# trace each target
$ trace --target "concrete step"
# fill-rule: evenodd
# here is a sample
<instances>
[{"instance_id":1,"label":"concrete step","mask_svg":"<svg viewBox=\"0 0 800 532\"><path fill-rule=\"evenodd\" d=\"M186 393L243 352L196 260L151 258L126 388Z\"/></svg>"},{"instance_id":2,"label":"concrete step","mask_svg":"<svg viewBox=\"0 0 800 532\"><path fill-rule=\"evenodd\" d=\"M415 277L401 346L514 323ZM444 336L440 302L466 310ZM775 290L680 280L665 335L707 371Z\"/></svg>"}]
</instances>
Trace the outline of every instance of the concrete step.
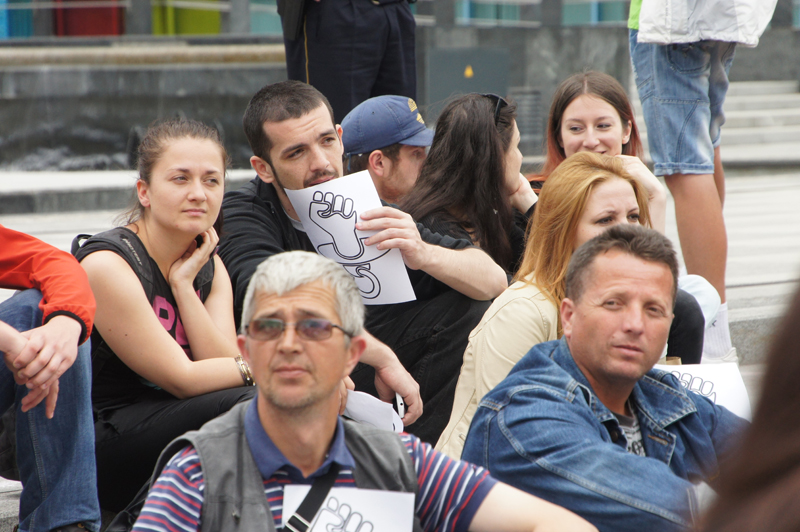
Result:
<instances>
[{"instance_id":1,"label":"concrete step","mask_svg":"<svg viewBox=\"0 0 800 532\"><path fill-rule=\"evenodd\" d=\"M766 144L737 145L729 148L724 139L721 149L723 163L727 168L746 166L755 167L800 167L800 142L777 142ZM723 129L723 139L727 137L727 132Z\"/></svg>"},{"instance_id":2,"label":"concrete step","mask_svg":"<svg viewBox=\"0 0 800 532\"><path fill-rule=\"evenodd\" d=\"M12 214L64 212L105 209L117 209L121 211L133 202L137 176L136 172L131 170L116 171L60 172L56 171L40 172L0 171L0 214ZM252 169L229 170L226 182L226 190L235 189L256 176Z\"/></svg>"},{"instance_id":3,"label":"concrete step","mask_svg":"<svg viewBox=\"0 0 800 532\"><path fill-rule=\"evenodd\" d=\"M729 310L729 319L732 338L743 364L763 363L768 349L770 337L796 288L800 277L800 210L796 209L800 201L800 173L796 169L793 173L770 174L766 172L748 172L745 176L729 178L726 182L727 193L724 212L728 237L728 259L726 275L726 288ZM666 232L677 246L679 242L673 204L671 196L668 200ZM723 157L737 150L723 150Z\"/></svg>"},{"instance_id":4,"label":"concrete step","mask_svg":"<svg viewBox=\"0 0 800 532\"><path fill-rule=\"evenodd\" d=\"M101 65L162 65L224 63L252 63L261 64L270 63L281 64L285 63L285 49L283 44L260 44L190 45L184 42L160 42L130 43L111 46L85 46L33 47L3 48L0 52L0 68L47 66L45 67Z\"/></svg>"},{"instance_id":5,"label":"concrete step","mask_svg":"<svg viewBox=\"0 0 800 532\"><path fill-rule=\"evenodd\" d=\"M728 128L754 128L783 126L800 125L800 107L795 108L771 109L764 110L764 109L744 111L725 111L726 122L723 129L727 134Z\"/></svg>"},{"instance_id":6,"label":"concrete step","mask_svg":"<svg viewBox=\"0 0 800 532\"><path fill-rule=\"evenodd\" d=\"M793 125L762 127L729 127L726 125L722 130L723 145L726 147L737 147L742 146L771 144L775 142L800 144L800 123ZM647 138L647 132L641 135L645 142Z\"/></svg>"},{"instance_id":7,"label":"concrete step","mask_svg":"<svg viewBox=\"0 0 800 532\"><path fill-rule=\"evenodd\" d=\"M779 141L783 143L800 143L800 125L786 125L784 126L756 127L723 127L722 132L722 139L725 146L755 145L760 144L769 144Z\"/></svg>"},{"instance_id":8,"label":"concrete step","mask_svg":"<svg viewBox=\"0 0 800 532\"><path fill-rule=\"evenodd\" d=\"M730 83L727 93L728 96L746 96L757 95L776 94L797 93L800 89L800 83L797 81L752 81L748 82L734 82Z\"/></svg>"},{"instance_id":9,"label":"concrete step","mask_svg":"<svg viewBox=\"0 0 800 532\"><path fill-rule=\"evenodd\" d=\"M725 112L772 110L790 109L800 107L800 93L782 93L780 94L775 94L740 96L727 96L725 100L724 107ZM638 98L633 102L634 114L637 116L637 125L642 114L642 108Z\"/></svg>"}]
</instances>

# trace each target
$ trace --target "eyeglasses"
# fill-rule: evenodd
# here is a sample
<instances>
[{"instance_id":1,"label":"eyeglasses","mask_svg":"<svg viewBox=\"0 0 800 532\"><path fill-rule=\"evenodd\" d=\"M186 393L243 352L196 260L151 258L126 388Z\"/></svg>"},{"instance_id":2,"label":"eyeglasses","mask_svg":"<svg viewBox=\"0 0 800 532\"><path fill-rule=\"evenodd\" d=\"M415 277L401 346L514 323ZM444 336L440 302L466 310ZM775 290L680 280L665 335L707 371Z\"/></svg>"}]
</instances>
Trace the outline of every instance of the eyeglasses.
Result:
<instances>
[{"instance_id":1,"label":"eyeglasses","mask_svg":"<svg viewBox=\"0 0 800 532\"><path fill-rule=\"evenodd\" d=\"M349 337L353 336L340 326L324 319L312 318L305 319L294 322L289 322L276 318L253 319L245 329L248 336L259 341L267 341L276 339L280 337L288 326L293 326L297 335L302 339L312 341L319 341L331 338L333 328L340 330Z\"/></svg>"},{"instance_id":2,"label":"eyeglasses","mask_svg":"<svg viewBox=\"0 0 800 532\"><path fill-rule=\"evenodd\" d=\"M494 120L495 125L497 125L500 110L505 107L509 105L505 99L498 95L490 93L481 94L481 96L488 98L494 105L495 103Z\"/></svg>"}]
</instances>

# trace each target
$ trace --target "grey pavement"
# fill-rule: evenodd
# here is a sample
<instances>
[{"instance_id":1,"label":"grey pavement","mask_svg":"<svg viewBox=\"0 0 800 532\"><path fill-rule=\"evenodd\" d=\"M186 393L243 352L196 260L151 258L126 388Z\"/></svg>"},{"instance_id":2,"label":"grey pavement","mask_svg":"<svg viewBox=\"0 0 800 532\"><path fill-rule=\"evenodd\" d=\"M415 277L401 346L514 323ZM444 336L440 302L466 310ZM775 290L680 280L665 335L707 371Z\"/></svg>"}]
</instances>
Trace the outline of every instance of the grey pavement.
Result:
<instances>
[{"instance_id":1,"label":"grey pavement","mask_svg":"<svg viewBox=\"0 0 800 532\"><path fill-rule=\"evenodd\" d=\"M18 510L21 488L21 483L0 478L0 532L11 532L18 519Z\"/></svg>"},{"instance_id":2,"label":"grey pavement","mask_svg":"<svg viewBox=\"0 0 800 532\"><path fill-rule=\"evenodd\" d=\"M726 170L742 168L782 168L791 170L800 167L800 88L797 81L731 82L724 105L726 122L723 128L721 154ZM636 120L646 145L647 138L646 125L642 117L641 107L635 87L631 86L629 90L637 116Z\"/></svg>"}]
</instances>

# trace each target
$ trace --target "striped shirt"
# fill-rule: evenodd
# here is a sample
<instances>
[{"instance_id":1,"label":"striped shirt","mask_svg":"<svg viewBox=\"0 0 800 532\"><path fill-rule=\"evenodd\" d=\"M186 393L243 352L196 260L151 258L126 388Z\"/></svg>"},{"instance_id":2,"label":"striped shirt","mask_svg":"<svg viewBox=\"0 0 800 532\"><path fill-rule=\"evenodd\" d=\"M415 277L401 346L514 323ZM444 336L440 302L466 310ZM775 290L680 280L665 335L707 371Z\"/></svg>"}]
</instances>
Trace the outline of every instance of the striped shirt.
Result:
<instances>
[{"instance_id":1,"label":"striped shirt","mask_svg":"<svg viewBox=\"0 0 800 532\"><path fill-rule=\"evenodd\" d=\"M424 531L461 532L467 530L477 510L496 481L482 468L465 462L454 460L436 451L413 435L401 434L401 439L412 460L418 479L419 494L415 502L415 511ZM202 468L197 451L191 446L187 446L170 460L150 492L133 530L141 532L178 532L199 530L203 502L204 480ZM281 467L263 481L264 489L277 529L282 523L283 488L286 484L311 484L314 480L293 474L290 467ZM334 487L356 487L351 466L340 470Z\"/></svg>"}]
</instances>

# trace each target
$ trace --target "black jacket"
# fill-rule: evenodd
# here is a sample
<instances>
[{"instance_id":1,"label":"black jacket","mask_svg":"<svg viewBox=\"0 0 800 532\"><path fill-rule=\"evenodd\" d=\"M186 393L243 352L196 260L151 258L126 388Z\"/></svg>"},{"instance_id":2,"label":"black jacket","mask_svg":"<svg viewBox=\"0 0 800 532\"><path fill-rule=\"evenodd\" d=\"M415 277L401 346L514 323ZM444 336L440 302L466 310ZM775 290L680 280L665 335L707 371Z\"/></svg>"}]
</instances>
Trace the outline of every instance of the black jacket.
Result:
<instances>
[{"instance_id":1,"label":"black jacket","mask_svg":"<svg viewBox=\"0 0 800 532\"><path fill-rule=\"evenodd\" d=\"M220 241L219 255L228 271L233 286L235 319L238 327L242 312L244 299L249 281L259 264L272 255L285 251L301 250L315 252L315 248L305 233L294 228L282 205L273 185L265 183L256 177L242 188L226 193L222 205L224 225ZM451 288L422 271L416 270L407 270L418 301L430 299ZM417 224L422 240L430 244L442 246L449 249L461 249L473 246L470 242L434 233L422 225ZM372 305L368 313L368 323L391 309L398 310L413 306L415 301L393 305Z\"/></svg>"}]
</instances>

